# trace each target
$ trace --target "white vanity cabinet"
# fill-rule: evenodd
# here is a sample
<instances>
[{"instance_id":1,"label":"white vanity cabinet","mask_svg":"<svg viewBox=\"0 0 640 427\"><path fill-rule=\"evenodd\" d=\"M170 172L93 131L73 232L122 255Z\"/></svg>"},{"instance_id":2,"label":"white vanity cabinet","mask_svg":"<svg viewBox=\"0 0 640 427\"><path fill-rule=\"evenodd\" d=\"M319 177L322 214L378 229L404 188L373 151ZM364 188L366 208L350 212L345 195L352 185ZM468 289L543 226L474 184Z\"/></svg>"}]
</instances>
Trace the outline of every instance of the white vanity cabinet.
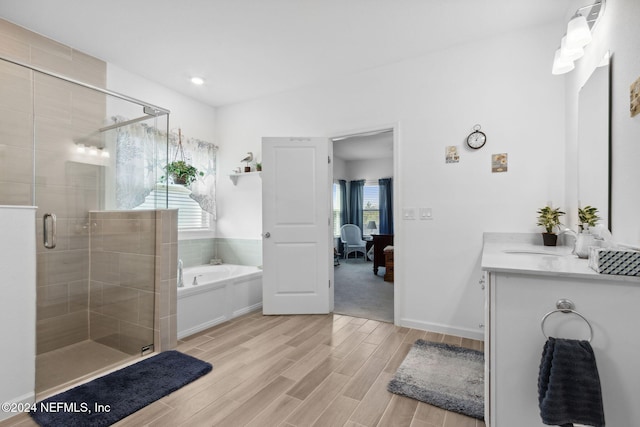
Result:
<instances>
[{"instance_id":1,"label":"white vanity cabinet","mask_svg":"<svg viewBox=\"0 0 640 427\"><path fill-rule=\"evenodd\" d=\"M543 426L539 413L537 383L540 360L546 339L541 328L541 321L545 314L555 309L557 300L568 299L575 303L575 309L587 319L593 329L592 345L596 358L602 389L606 426L618 427L640 425L640 334L640 277L600 275L587 268L586 261L571 255L562 256L537 254L505 253L502 245L486 244L483 255L483 268L485 272L487 305L487 326L485 347L487 368L487 425L494 427L517 427ZM588 339L590 335L589 327L583 319L572 313L555 313L546 318L544 330L547 335L562 338Z\"/></svg>"}]
</instances>

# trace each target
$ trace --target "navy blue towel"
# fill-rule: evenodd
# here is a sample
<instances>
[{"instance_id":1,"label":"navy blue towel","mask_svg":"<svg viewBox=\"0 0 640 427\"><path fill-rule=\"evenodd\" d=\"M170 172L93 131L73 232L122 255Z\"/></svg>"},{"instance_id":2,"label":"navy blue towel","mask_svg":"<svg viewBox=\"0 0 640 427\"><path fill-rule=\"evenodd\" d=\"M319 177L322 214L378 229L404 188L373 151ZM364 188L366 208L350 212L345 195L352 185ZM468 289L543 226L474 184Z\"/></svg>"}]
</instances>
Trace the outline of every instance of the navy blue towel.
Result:
<instances>
[{"instance_id":1,"label":"navy blue towel","mask_svg":"<svg viewBox=\"0 0 640 427\"><path fill-rule=\"evenodd\" d=\"M558 339L550 337L545 344L540 365L538 384L540 414L544 424L571 427L575 423L598 427L605 425L600 381L593 350L588 341L580 340Z\"/></svg>"}]
</instances>

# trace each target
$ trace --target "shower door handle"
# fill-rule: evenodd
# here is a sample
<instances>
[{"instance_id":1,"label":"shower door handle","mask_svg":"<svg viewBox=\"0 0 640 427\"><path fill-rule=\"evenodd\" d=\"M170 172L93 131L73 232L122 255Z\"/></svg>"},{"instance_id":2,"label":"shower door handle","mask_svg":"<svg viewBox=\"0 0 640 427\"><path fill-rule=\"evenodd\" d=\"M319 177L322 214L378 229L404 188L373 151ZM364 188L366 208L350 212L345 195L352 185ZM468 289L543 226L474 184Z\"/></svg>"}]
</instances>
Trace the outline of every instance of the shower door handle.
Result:
<instances>
[{"instance_id":1,"label":"shower door handle","mask_svg":"<svg viewBox=\"0 0 640 427\"><path fill-rule=\"evenodd\" d=\"M48 249L52 249L56 247L56 215L51 213L46 213L43 217L43 241L44 247Z\"/></svg>"}]
</instances>

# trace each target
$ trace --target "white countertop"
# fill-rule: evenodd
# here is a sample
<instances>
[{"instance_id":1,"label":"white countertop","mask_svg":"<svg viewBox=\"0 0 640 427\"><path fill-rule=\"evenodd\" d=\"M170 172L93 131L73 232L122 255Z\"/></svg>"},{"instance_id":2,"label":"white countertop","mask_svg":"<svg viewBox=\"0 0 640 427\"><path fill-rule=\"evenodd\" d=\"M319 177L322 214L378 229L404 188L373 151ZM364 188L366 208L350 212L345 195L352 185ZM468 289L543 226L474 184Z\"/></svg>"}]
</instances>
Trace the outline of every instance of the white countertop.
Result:
<instances>
[{"instance_id":1,"label":"white countertop","mask_svg":"<svg viewBox=\"0 0 640 427\"><path fill-rule=\"evenodd\" d=\"M593 280L605 280L633 282L640 285L640 277L636 276L611 275L598 273L589 267L587 259L581 259L572 253L573 246L559 246L553 247L543 246L540 235L531 239L530 235L520 234L494 233L485 233L481 264L482 271L557 276L579 278Z\"/></svg>"}]
</instances>

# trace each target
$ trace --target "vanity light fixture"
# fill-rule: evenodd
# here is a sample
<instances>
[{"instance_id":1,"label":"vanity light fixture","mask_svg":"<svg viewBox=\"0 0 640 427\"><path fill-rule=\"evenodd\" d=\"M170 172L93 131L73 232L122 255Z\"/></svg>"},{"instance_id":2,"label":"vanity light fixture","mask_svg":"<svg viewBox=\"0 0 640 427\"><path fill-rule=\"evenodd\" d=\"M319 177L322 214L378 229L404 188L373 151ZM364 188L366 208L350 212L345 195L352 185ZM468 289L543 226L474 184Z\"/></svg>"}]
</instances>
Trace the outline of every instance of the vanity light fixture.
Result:
<instances>
[{"instance_id":1,"label":"vanity light fixture","mask_svg":"<svg viewBox=\"0 0 640 427\"><path fill-rule=\"evenodd\" d=\"M559 75L567 73L571 71L575 68L574 61L563 57L561 53L561 48L558 48L555 53L553 65L552 70L552 74Z\"/></svg>"},{"instance_id":2,"label":"vanity light fixture","mask_svg":"<svg viewBox=\"0 0 640 427\"><path fill-rule=\"evenodd\" d=\"M591 42L592 38L592 31L598 20L604 12L605 0L600 0L593 4L582 7L576 10L574 15L567 25L566 35L562 38L561 43L555 54L552 70L552 74L557 75L567 73L575 68L574 62L584 55L584 46Z\"/></svg>"},{"instance_id":3,"label":"vanity light fixture","mask_svg":"<svg viewBox=\"0 0 640 427\"><path fill-rule=\"evenodd\" d=\"M586 18L581 14L577 12L567 25L567 29L566 44L572 48L582 48L592 41L591 28L590 28Z\"/></svg>"},{"instance_id":4,"label":"vanity light fixture","mask_svg":"<svg viewBox=\"0 0 640 427\"><path fill-rule=\"evenodd\" d=\"M108 150L104 147L100 147L92 145L86 145L82 143L76 143L76 152L83 155L86 154L93 156L98 156L104 158L110 158L110 154Z\"/></svg>"},{"instance_id":5,"label":"vanity light fixture","mask_svg":"<svg viewBox=\"0 0 640 427\"><path fill-rule=\"evenodd\" d=\"M578 47L571 47L567 42L567 36L564 36L561 41L561 46L560 48L562 57L572 61L579 59L584 55L584 50L582 46Z\"/></svg>"},{"instance_id":6,"label":"vanity light fixture","mask_svg":"<svg viewBox=\"0 0 640 427\"><path fill-rule=\"evenodd\" d=\"M204 79L196 76L191 78L191 82L195 85L203 85L204 83Z\"/></svg>"}]
</instances>

